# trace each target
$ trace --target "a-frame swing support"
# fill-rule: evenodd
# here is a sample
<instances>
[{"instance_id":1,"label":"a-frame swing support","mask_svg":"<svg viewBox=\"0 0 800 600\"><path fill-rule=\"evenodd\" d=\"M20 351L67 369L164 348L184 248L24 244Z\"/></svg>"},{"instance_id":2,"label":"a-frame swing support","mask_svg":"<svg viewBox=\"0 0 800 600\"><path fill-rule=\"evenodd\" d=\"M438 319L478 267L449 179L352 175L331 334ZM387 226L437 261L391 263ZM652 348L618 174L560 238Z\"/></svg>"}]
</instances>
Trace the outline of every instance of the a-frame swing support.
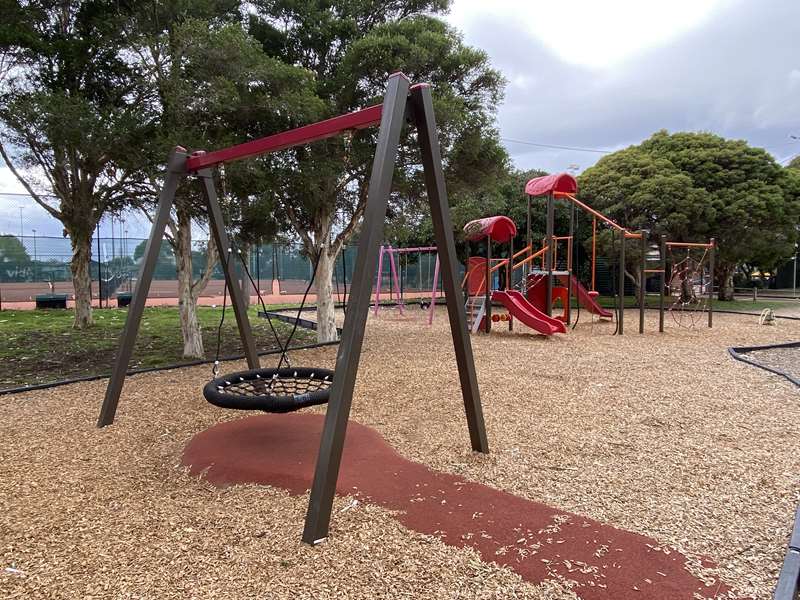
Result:
<instances>
[{"instance_id":1,"label":"a-frame swing support","mask_svg":"<svg viewBox=\"0 0 800 600\"><path fill-rule=\"evenodd\" d=\"M390 76L382 104L215 152L187 154L183 148L177 147L170 155L156 214L98 421L99 428L113 423L166 226L179 182L193 174L201 181L208 212L210 229L220 250L221 261L249 368L259 368L259 361L240 286L235 285L234 266L239 259L232 254L215 188L211 169L217 165L320 140L350 131L380 124L377 143L349 299L336 363L302 540L313 545L327 536L370 301L400 138L406 117L416 126L445 294L453 300L460 297L455 246L442 166L430 87L424 83L411 87L405 75L398 73ZM471 445L474 451L489 452L470 339L467 333L465 309L461 302L450 301L447 306Z\"/></svg>"}]
</instances>

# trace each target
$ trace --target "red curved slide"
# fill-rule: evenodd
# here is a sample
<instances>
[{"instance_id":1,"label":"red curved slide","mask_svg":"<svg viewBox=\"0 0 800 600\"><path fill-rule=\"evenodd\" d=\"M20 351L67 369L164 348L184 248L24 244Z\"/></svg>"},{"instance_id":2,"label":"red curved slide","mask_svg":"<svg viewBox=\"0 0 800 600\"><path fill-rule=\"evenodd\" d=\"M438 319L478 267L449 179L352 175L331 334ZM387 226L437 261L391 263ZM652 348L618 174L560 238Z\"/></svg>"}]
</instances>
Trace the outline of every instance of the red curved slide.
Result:
<instances>
[{"instance_id":1,"label":"red curved slide","mask_svg":"<svg viewBox=\"0 0 800 600\"><path fill-rule=\"evenodd\" d=\"M527 326L544 335L551 335L557 333L566 333L566 328L564 323L554 318L549 317L544 313L535 308L520 292L514 291L494 291L492 294L492 300L497 301L503 304L511 315Z\"/></svg>"},{"instance_id":2,"label":"red curved slide","mask_svg":"<svg viewBox=\"0 0 800 600\"><path fill-rule=\"evenodd\" d=\"M609 319L613 318L613 313L604 308L597 303L596 299L590 295L588 291L578 280L573 274L572 277L572 287L576 292L581 306L590 312L604 318ZM567 285L567 278L565 274L557 276L563 285Z\"/></svg>"}]
</instances>

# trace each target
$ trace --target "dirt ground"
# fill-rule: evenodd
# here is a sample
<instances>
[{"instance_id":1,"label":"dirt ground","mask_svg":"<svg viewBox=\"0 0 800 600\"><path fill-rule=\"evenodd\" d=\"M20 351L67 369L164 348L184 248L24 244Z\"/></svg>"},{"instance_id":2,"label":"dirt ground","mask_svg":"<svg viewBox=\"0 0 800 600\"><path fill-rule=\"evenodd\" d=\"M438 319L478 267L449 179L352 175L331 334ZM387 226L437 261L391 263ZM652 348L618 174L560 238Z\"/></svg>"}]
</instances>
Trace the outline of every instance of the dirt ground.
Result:
<instances>
[{"instance_id":1,"label":"dirt ground","mask_svg":"<svg viewBox=\"0 0 800 600\"><path fill-rule=\"evenodd\" d=\"M488 456L471 454L446 316L441 308L431 329L424 325L424 313L387 311L369 321L351 418L376 430L405 457L525 497L655 538L693 557L696 571L705 555L720 566L702 573L720 577L744 596L768 599L776 581L800 493L800 392L786 380L729 358L726 347L800 340L800 323L781 321L777 327L758 327L756 316L716 315L714 329L683 330L667 324L667 333L657 334L655 314L648 314L647 335L637 335L635 313L627 312L625 337L610 336L612 325L583 323L567 335L547 339L524 330L472 336L491 452ZM337 498L329 541L313 549L299 543L307 499L264 487L242 486L219 489L188 475L179 463L184 445L198 432L218 422L245 416L206 405L200 392L210 368L202 367L132 377L125 387L116 424L99 431L94 426L106 382L100 381L0 398L4 418L0 430L0 598L575 598L574 594L558 582L527 583L510 570L480 561L474 551L447 546L440 540L405 529L386 510ZM296 353L293 364L333 366L335 347Z\"/></svg>"}]
</instances>

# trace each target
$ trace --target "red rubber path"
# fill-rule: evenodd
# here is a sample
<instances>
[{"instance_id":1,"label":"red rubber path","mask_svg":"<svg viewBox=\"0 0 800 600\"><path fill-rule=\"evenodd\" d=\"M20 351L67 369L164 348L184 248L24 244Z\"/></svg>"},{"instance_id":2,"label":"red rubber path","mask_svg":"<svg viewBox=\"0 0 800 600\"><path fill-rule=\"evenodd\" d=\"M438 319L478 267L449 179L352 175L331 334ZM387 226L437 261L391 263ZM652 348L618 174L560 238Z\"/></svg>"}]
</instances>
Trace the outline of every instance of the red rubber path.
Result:
<instances>
[{"instance_id":1,"label":"red rubber path","mask_svg":"<svg viewBox=\"0 0 800 600\"><path fill-rule=\"evenodd\" d=\"M402 511L396 518L409 529L439 537L446 545L474 547L485 561L507 566L532 583L561 578L578 582L573 591L586 600L597 599L693 599L695 593L706 599L727 593L730 588L718 582L708 587L685 569L685 558L678 552L660 549L656 540L615 528L584 517L534 502L449 474L437 472L403 458L390 447L378 433L351 420L348 431L337 489L338 494L352 495L385 508ZM282 415L260 415L220 424L196 435L185 448L183 463L218 486L242 483L269 484L300 495L310 489L323 422L321 414L296 414Z\"/></svg>"}]
</instances>

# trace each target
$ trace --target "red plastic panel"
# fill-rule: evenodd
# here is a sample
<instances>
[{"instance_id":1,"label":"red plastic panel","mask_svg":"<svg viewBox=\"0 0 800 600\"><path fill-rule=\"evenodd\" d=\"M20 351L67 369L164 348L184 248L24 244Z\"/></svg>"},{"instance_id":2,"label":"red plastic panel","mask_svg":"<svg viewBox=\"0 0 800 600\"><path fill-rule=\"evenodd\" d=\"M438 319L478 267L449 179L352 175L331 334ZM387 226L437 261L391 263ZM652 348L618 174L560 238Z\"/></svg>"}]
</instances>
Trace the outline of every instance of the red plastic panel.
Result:
<instances>
[{"instance_id":1,"label":"red plastic panel","mask_svg":"<svg viewBox=\"0 0 800 600\"><path fill-rule=\"evenodd\" d=\"M571 175L567 173L559 173L540 177L532 179L526 184L525 191L527 195L534 196L545 195L554 192L576 194L578 188L576 179Z\"/></svg>"},{"instance_id":2,"label":"red plastic panel","mask_svg":"<svg viewBox=\"0 0 800 600\"><path fill-rule=\"evenodd\" d=\"M467 223L464 228L465 238L470 241L477 241L489 236L493 241L501 243L506 243L516 235L517 231L515 223L509 218L505 216L496 216L474 220Z\"/></svg>"}]
</instances>

